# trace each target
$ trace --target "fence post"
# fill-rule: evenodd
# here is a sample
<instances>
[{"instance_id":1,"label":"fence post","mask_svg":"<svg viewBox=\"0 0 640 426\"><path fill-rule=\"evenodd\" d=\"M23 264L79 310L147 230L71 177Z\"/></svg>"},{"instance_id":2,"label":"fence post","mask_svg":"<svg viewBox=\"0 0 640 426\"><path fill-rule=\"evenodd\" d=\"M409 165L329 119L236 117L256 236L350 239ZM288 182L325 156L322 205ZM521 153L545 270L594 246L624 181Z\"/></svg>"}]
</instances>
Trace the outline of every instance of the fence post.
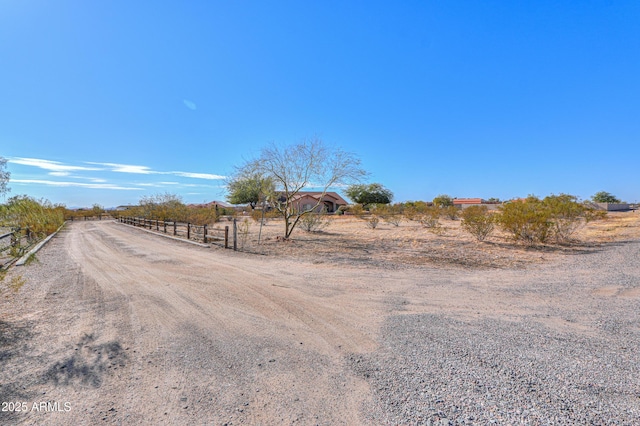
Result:
<instances>
[{"instance_id":1,"label":"fence post","mask_svg":"<svg viewBox=\"0 0 640 426\"><path fill-rule=\"evenodd\" d=\"M228 249L228 245L229 229L229 225L225 226L224 247L226 249Z\"/></svg>"},{"instance_id":2,"label":"fence post","mask_svg":"<svg viewBox=\"0 0 640 426\"><path fill-rule=\"evenodd\" d=\"M156 218L156 231L159 231L159 222Z\"/></svg>"},{"instance_id":3,"label":"fence post","mask_svg":"<svg viewBox=\"0 0 640 426\"><path fill-rule=\"evenodd\" d=\"M204 237L203 237L205 245L207 242L207 224L205 224L203 228L203 233Z\"/></svg>"},{"instance_id":4,"label":"fence post","mask_svg":"<svg viewBox=\"0 0 640 426\"><path fill-rule=\"evenodd\" d=\"M187 223L187 238L189 241L190 237L190 227L191 227L190 223Z\"/></svg>"},{"instance_id":5,"label":"fence post","mask_svg":"<svg viewBox=\"0 0 640 426\"><path fill-rule=\"evenodd\" d=\"M176 236L177 234L177 229L176 222L174 219L173 224L173 235Z\"/></svg>"},{"instance_id":6,"label":"fence post","mask_svg":"<svg viewBox=\"0 0 640 426\"><path fill-rule=\"evenodd\" d=\"M236 251L237 251L237 221L234 217L233 224L233 250Z\"/></svg>"},{"instance_id":7,"label":"fence post","mask_svg":"<svg viewBox=\"0 0 640 426\"><path fill-rule=\"evenodd\" d=\"M167 232L167 225L166 220L163 220L163 226L165 235Z\"/></svg>"}]
</instances>

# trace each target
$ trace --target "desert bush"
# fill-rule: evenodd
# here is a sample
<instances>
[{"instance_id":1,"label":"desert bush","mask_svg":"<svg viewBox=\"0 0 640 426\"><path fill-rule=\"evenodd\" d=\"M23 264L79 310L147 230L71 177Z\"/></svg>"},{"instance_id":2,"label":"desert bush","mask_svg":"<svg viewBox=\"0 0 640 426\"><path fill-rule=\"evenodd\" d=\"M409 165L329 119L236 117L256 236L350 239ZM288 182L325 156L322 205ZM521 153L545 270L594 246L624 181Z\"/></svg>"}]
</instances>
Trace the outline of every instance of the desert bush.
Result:
<instances>
[{"instance_id":1,"label":"desert bush","mask_svg":"<svg viewBox=\"0 0 640 426\"><path fill-rule=\"evenodd\" d=\"M263 211L260 209L253 209L250 214L250 216L254 221L259 223L262 220L263 216Z\"/></svg>"},{"instance_id":2,"label":"desert bush","mask_svg":"<svg viewBox=\"0 0 640 426\"><path fill-rule=\"evenodd\" d=\"M330 217L326 214L326 210L321 211L323 212L317 213L310 213L306 214L300 218L300 225L304 231L309 232L319 232L328 227L331 221Z\"/></svg>"},{"instance_id":3,"label":"desert bush","mask_svg":"<svg viewBox=\"0 0 640 426\"><path fill-rule=\"evenodd\" d=\"M404 218L403 213L403 206L400 204L395 204L393 205L385 205L383 209L379 211L379 213L385 222L398 227Z\"/></svg>"},{"instance_id":4,"label":"desert bush","mask_svg":"<svg viewBox=\"0 0 640 426\"><path fill-rule=\"evenodd\" d=\"M460 209L454 205L450 205L442 208L442 214L451 220L457 220L460 214Z\"/></svg>"},{"instance_id":5,"label":"desert bush","mask_svg":"<svg viewBox=\"0 0 640 426\"><path fill-rule=\"evenodd\" d=\"M355 216L359 218L362 218L366 212L363 206L359 204L354 204L356 205L349 206L349 207L348 211Z\"/></svg>"},{"instance_id":6,"label":"desert bush","mask_svg":"<svg viewBox=\"0 0 640 426\"><path fill-rule=\"evenodd\" d=\"M557 243L565 243L571 240L576 231L589 221L604 217L607 212L598 212L586 205L579 202L576 196L565 194L547 196L542 200L534 196L530 196L524 200L508 203L501 206L501 212L498 217L498 223L503 230L511 234L514 239L529 245L534 245L540 243L545 243L552 240Z\"/></svg>"},{"instance_id":7,"label":"desert bush","mask_svg":"<svg viewBox=\"0 0 640 426\"><path fill-rule=\"evenodd\" d=\"M440 194L432 200L433 205L439 207L444 207L453 206L453 199L451 196L444 194Z\"/></svg>"},{"instance_id":8,"label":"desert bush","mask_svg":"<svg viewBox=\"0 0 640 426\"><path fill-rule=\"evenodd\" d=\"M237 230L240 243L240 249L244 249L245 246L248 239L248 236L250 232L251 224L248 218L245 218L245 219L238 223L237 224Z\"/></svg>"},{"instance_id":9,"label":"desert bush","mask_svg":"<svg viewBox=\"0 0 640 426\"><path fill-rule=\"evenodd\" d=\"M423 201L409 201L401 204L401 208L404 216L407 220L415 221L413 220L419 221L422 215L429 207L427 203Z\"/></svg>"},{"instance_id":10,"label":"desert bush","mask_svg":"<svg viewBox=\"0 0 640 426\"><path fill-rule=\"evenodd\" d=\"M139 205L131 209L131 216L135 216L153 220L173 220L181 222L188 222L188 207L182 202L182 198L175 194L165 193L163 194L157 194L149 196L143 196L140 200Z\"/></svg>"},{"instance_id":11,"label":"desert bush","mask_svg":"<svg viewBox=\"0 0 640 426\"><path fill-rule=\"evenodd\" d=\"M587 208L584 214L585 222L588 223L592 221L601 220L607 217L607 211L602 210L598 210L591 208Z\"/></svg>"},{"instance_id":12,"label":"desert bush","mask_svg":"<svg viewBox=\"0 0 640 426\"><path fill-rule=\"evenodd\" d=\"M472 235L479 241L485 240L493 231L495 227L495 216L490 212L486 206L470 206L467 208L463 209L461 213L462 218L461 227Z\"/></svg>"},{"instance_id":13,"label":"desert bush","mask_svg":"<svg viewBox=\"0 0 640 426\"><path fill-rule=\"evenodd\" d=\"M214 208L216 207L189 207L186 214L186 221L193 224L200 226L207 224L207 225L215 223L219 220L220 216L219 211Z\"/></svg>"},{"instance_id":14,"label":"desert bush","mask_svg":"<svg viewBox=\"0 0 640 426\"><path fill-rule=\"evenodd\" d=\"M577 197L565 194L547 196L543 201L544 208L546 208L550 217L552 234L556 242L561 243L567 242L578 229L583 226L585 222L584 218L585 214L588 209L584 204L579 203Z\"/></svg>"},{"instance_id":15,"label":"desert bush","mask_svg":"<svg viewBox=\"0 0 640 426\"><path fill-rule=\"evenodd\" d=\"M538 197L530 196L524 200L512 202L502 205L500 209L501 211L497 218L498 223L503 230L512 236L514 240L523 242L528 245L533 245L547 242L551 234L551 227L552 225L550 212Z\"/></svg>"},{"instance_id":16,"label":"desert bush","mask_svg":"<svg viewBox=\"0 0 640 426\"><path fill-rule=\"evenodd\" d=\"M426 208L423 212L416 217L416 220L418 220L422 226L431 232L437 234L441 234L444 232L444 228L442 226L439 221L441 214L441 209L435 206L431 206Z\"/></svg>"},{"instance_id":17,"label":"desert bush","mask_svg":"<svg viewBox=\"0 0 640 426\"><path fill-rule=\"evenodd\" d=\"M375 229L379 223L380 220L378 216L376 215L371 215L370 217L366 219L367 228L368 227L371 229Z\"/></svg>"},{"instance_id":18,"label":"desert bush","mask_svg":"<svg viewBox=\"0 0 640 426\"><path fill-rule=\"evenodd\" d=\"M56 206L45 200L37 200L31 197L22 195L13 197L8 200L6 204L0 205L0 226L12 228L28 229L31 237L42 238L56 231L64 222L64 212L65 210L63 206Z\"/></svg>"},{"instance_id":19,"label":"desert bush","mask_svg":"<svg viewBox=\"0 0 640 426\"><path fill-rule=\"evenodd\" d=\"M441 213L440 209L437 207L431 206L433 207L428 207L418 216L418 220L423 227L430 228L436 228L440 225L439 220Z\"/></svg>"},{"instance_id":20,"label":"desert bush","mask_svg":"<svg viewBox=\"0 0 640 426\"><path fill-rule=\"evenodd\" d=\"M391 214L383 217L384 221L398 228L403 219L403 215L399 214Z\"/></svg>"}]
</instances>

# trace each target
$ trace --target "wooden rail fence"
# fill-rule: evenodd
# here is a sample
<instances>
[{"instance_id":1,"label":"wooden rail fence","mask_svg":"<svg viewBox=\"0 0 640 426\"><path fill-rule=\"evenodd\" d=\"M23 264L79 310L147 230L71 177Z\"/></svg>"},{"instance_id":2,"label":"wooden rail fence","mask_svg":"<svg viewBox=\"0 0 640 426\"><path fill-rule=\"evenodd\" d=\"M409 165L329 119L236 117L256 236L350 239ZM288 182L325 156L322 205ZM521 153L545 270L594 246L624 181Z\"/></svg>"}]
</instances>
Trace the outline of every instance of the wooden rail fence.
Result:
<instances>
[{"instance_id":1,"label":"wooden rail fence","mask_svg":"<svg viewBox=\"0 0 640 426\"><path fill-rule=\"evenodd\" d=\"M36 237L28 228L22 229L18 228L2 234L0 237L0 269L10 264L25 253L31 247L38 242Z\"/></svg>"},{"instance_id":2,"label":"wooden rail fence","mask_svg":"<svg viewBox=\"0 0 640 426\"><path fill-rule=\"evenodd\" d=\"M69 216L64 219L66 220L73 221L77 221L98 220L109 219L113 217L111 214L105 213L101 213L103 214L93 215L69 215Z\"/></svg>"},{"instance_id":3,"label":"wooden rail fence","mask_svg":"<svg viewBox=\"0 0 640 426\"><path fill-rule=\"evenodd\" d=\"M132 217L118 216L118 222L151 230L193 241L201 241L206 244L209 243L217 243L223 245L225 249L229 247L230 228L227 224L223 229L209 226L205 224L201 226L188 223ZM237 224L234 218L232 226L233 227L232 242L234 251L237 250Z\"/></svg>"}]
</instances>

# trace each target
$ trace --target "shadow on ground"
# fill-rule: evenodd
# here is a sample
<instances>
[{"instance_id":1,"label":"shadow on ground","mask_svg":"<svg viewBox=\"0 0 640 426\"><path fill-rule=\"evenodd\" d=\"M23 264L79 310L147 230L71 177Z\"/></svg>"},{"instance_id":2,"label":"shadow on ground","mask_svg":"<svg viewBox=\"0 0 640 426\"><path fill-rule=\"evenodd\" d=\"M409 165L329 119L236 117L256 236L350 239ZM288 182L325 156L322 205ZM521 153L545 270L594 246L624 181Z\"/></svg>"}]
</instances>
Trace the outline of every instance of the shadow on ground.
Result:
<instances>
[{"instance_id":1,"label":"shadow on ground","mask_svg":"<svg viewBox=\"0 0 640 426\"><path fill-rule=\"evenodd\" d=\"M92 334L84 335L76 345L73 355L52 365L45 374L45 380L52 383L57 386L65 386L75 384L89 385L95 387L99 387L102 383L104 374L119 367L124 367L127 359L127 357L120 343L114 341L100 344L95 344L96 337Z\"/></svg>"}]
</instances>

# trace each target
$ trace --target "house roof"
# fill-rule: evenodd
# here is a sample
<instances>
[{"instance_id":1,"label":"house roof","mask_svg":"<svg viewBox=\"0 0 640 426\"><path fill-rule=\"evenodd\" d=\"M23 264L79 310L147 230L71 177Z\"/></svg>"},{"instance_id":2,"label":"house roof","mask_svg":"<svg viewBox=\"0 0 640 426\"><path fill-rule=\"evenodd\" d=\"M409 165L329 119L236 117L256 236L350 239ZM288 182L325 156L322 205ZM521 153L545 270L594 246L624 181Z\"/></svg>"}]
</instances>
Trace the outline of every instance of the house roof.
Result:
<instances>
[{"instance_id":1,"label":"house roof","mask_svg":"<svg viewBox=\"0 0 640 426\"><path fill-rule=\"evenodd\" d=\"M293 201L298 200L307 196L318 200L322 197L323 193L320 191L301 191L296 194L292 199ZM336 205L349 205L340 195L335 192L326 192L323 199L332 198Z\"/></svg>"},{"instance_id":2,"label":"house roof","mask_svg":"<svg viewBox=\"0 0 640 426\"><path fill-rule=\"evenodd\" d=\"M455 205L466 204L482 204L487 202L483 199L479 198L457 198L453 200L453 204Z\"/></svg>"}]
</instances>

